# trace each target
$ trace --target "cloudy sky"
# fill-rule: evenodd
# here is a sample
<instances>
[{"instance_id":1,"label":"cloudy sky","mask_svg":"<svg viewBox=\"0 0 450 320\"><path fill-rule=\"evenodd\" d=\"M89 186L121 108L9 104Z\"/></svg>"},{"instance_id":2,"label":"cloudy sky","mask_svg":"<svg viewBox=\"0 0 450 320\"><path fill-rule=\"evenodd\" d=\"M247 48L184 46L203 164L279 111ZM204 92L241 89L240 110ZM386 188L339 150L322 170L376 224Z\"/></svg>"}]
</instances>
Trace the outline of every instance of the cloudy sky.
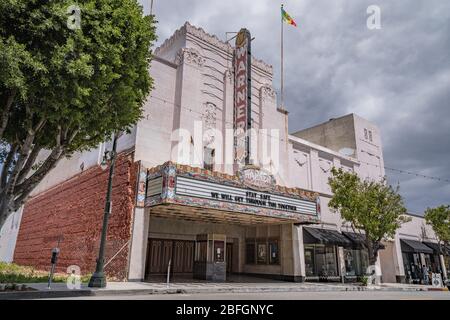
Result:
<instances>
[{"instance_id":1,"label":"cloudy sky","mask_svg":"<svg viewBox=\"0 0 450 320\"><path fill-rule=\"evenodd\" d=\"M348 113L355 113L377 124L381 129L386 166L450 180L450 0L284 0L285 9L298 24L297 28L285 25L285 104L290 113L289 127L291 132L317 124ZM235 0L154 0L153 11L158 21L158 45L186 21L200 27L224 40L226 31L237 31L242 27L247 27L255 38L252 44L252 51L255 56L274 66L275 78L274 88L279 88L280 42L280 0L239 1ZM400 183L401 191L410 212L422 213L426 207L450 203L450 183L386 171L391 183ZM381 30L368 30L366 23L368 16L366 10L369 5L378 5L381 10ZM144 5L145 13L149 12L151 0L140 0Z\"/></svg>"}]
</instances>

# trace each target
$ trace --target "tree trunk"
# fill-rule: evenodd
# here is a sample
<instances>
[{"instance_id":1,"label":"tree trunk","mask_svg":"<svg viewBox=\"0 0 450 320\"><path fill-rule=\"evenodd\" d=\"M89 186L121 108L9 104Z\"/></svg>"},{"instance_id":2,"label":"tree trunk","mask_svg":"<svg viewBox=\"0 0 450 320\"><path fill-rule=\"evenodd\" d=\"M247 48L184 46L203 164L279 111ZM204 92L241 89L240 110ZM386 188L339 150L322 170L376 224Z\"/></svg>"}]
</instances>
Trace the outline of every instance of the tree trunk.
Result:
<instances>
[{"instance_id":1,"label":"tree trunk","mask_svg":"<svg viewBox=\"0 0 450 320\"><path fill-rule=\"evenodd\" d=\"M0 231L9 216L12 212L11 208L13 202L11 196L10 198L6 193L2 194L0 201Z\"/></svg>"},{"instance_id":2,"label":"tree trunk","mask_svg":"<svg viewBox=\"0 0 450 320\"><path fill-rule=\"evenodd\" d=\"M369 267L370 266L374 266L376 263L378 257L379 245L380 247L379 242L375 241L373 241L368 237L366 235L366 244L368 252Z\"/></svg>"}]
</instances>

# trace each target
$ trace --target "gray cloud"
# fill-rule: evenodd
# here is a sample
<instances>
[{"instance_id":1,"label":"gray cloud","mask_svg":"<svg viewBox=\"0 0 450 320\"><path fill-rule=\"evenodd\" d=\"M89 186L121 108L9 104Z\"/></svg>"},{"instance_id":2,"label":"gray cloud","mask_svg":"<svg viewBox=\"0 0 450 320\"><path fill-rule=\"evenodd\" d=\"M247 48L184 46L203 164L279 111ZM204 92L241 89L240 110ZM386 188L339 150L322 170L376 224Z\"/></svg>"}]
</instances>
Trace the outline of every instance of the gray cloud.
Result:
<instances>
[{"instance_id":1,"label":"gray cloud","mask_svg":"<svg viewBox=\"0 0 450 320\"><path fill-rule=\"evenodd\" d=\"M450 179L450 2L439 0L373 0L369 1L363 0L285 0L285 8L298 23L298 29L285 25L285 101L290 114L289 126L291 132L325 121L332 117L354 112L377 124L381 128L386 166ZM155 0L154 11L159 22L158 27L159 44L187 20L224 39L226 31L236 31L243 27L249 28L255 38L252 44L254 55L275 66L274 87L279 89L280 39L280 21L279 2L271 0L245 1L201 0ZM420 213L427 207L450 202L450 184L387 171L391 183L400 183L401 192L410 211ZM373 3L381 8L381 30L368 30L366 26L366 8ZM150 0L141 1L148 14Z\"/></svg>"}]
</instances>

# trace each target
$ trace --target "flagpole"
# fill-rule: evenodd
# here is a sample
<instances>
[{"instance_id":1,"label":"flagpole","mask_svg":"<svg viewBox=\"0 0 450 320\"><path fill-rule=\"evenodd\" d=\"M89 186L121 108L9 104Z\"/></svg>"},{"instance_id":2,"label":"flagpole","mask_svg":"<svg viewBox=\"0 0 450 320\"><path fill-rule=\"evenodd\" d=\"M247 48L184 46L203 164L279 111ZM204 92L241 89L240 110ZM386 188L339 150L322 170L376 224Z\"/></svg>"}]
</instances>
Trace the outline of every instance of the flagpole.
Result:
<instances>
[{"instance_id":1,"label":"flagpole","mask_svg":"<svg viewBox=\"0 0 450 320\"><path fill-rule=\"evenodd\" d=\"M283 16L282 12L283 8L283 4L281 4L281 10L280 14L281 18L281 104L280 109L284 109L284 63L283 65L284 61L283 41L284 39L283 30Z\"/></svg>"}]
</instances>

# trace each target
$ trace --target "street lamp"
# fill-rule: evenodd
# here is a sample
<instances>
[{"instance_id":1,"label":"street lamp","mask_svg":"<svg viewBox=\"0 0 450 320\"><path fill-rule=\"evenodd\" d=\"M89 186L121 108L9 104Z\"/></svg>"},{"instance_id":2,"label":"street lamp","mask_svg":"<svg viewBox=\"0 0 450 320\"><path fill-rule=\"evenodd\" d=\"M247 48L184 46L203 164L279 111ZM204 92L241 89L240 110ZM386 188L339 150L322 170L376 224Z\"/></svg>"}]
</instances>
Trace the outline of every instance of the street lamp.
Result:
<instances>
[{"instance_id":1,"label":"street lamp","mask_svg":"<svg viewBox=\"0 0 450 320\"><path fill-rule=\"evenodd\" d=\"M104 154L103 160L101 164L102 169L106 169L107 165L107 161L110 160L110 166L105 206L102 229L100 245L99 252L96 265L96 269L94 273L90 279L88 286L91 287L97 287L102 288L106 287L106 278L104 274L104 262L106 239L108 223L109 216L111 212L112 206L111 196L112 192L112 181L114 173L114 167L116 156L116 150L118 134L114 132L113 142L113 146L111 151L106 151Z\"/></svg>"}]
</instances>

